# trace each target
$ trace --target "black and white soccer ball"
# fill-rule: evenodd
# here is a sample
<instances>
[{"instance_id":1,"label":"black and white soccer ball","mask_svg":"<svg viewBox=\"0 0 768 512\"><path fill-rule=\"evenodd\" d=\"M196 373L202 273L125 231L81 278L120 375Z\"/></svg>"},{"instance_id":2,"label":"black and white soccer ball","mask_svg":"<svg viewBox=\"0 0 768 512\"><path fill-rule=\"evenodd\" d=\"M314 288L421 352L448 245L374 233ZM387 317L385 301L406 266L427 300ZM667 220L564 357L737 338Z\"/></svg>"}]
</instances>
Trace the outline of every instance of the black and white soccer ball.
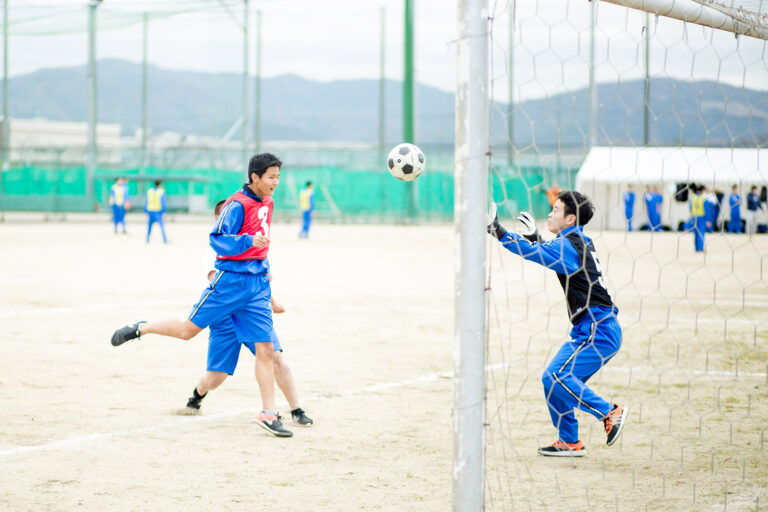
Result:
<instances>
[{"instance_id":1,"label":"black and white soccer ball","mask_svg":"<svg viewBox=\"0 0 768 512\"><path fill-rule=\"evenodd\" d=\"M415 145L408 143L401 143L394 147L390 152L387 159L387 166L391 174L396 178L403 181L411 181L417 178L423 171L425 167L425 157L422 151Z\"/></svg>"}]
</instances>

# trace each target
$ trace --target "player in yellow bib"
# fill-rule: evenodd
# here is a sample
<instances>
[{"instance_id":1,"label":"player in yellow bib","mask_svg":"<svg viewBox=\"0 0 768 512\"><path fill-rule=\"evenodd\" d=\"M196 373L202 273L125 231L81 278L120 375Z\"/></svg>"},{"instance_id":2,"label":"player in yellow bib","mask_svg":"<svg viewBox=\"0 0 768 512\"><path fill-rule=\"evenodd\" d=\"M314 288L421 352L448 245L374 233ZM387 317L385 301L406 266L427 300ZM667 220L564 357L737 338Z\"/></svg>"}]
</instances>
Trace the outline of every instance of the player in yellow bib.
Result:
<instances>
[{"instance_id":1,"label":"player in yellow bib","mask_svg":"<svg viewBox=\"0 0 768 512\"><path fill-rule=\"evenodd\" d=\"M158 180L154 182L154 187L149 189L146 194L145 212L148 214L148 225L146 242L149 243L153 224L158 222L162 234L163 242L167 244L167 239L164 227L163 216L166 211L166 203L165 192L162 186L162 182Z\"/></svg>"},{"instance_id":2,"label":"player in yellow bib","mask_svg":"<svg viewBox=\"0 0 768 512\"><path fill-rule=\"evenodd\" d=\"M691 222L691 228L694 233L694 243L696 252L704 252L704 239L706 231L705 200L705 196L703 193L706 188L702 186L696 189L696 193L691 198L690 204Z\"/></svg>"},{"instance_id":3,"label":"player in yellow bib","mask_svg":"<svg viewBox=\"0 0 768 512\"><path fill-rule=\"evenodd\" d=\"M298 238L308 238L314 207L314 195L312 181L307 181L304 189L300 192L299 201L302 214L302 227Z\"/></svg>"}]
</instances>

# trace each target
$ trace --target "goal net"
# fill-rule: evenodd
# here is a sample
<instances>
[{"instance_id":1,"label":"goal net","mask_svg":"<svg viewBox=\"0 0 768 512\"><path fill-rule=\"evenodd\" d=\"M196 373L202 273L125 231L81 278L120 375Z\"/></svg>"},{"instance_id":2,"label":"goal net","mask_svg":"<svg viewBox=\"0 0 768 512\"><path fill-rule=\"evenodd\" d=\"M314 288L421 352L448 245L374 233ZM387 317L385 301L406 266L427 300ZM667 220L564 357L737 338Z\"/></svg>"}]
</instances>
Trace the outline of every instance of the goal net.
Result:
<instances>
[{"instance_id":1,"label":"goal net","mask_svg":"<svg viewBox=\"0 0 768 512\"><path fill-rule=\"evenodd\" d=\"M767 203L754 214L754 236L743 233L751 187L759 194L768 183L768 55L765 38L768 2L756 0L739 3L724 0L579 2L539 0L530 2L491 2L491 158L489 196L499 207L501 224L510 230L522 227L515 219L521 210L533 213L545 238L549 188L578 189L592 198L597 212L584 231L594 242L608 290L618 307L623 336L620 351L592 376L587 385L610 402L630 407L628 425L615 445L607 447L604 425L591 414L575 411L586 457L542 457L536 451L558 439L544 396L541 373L568 337L570 328L562 288L554 272L509 252L494 240L489 241L487 294L485 507L489 510L660 510L768 510L768 273ZM703 251L696 251L690 205L695 190L702 187L712 230L704 234ZM630 186L636 198L631 208L624 201ZM731 196L737 196L742 203L732 208Z\"/></svg>"}]
</instances>

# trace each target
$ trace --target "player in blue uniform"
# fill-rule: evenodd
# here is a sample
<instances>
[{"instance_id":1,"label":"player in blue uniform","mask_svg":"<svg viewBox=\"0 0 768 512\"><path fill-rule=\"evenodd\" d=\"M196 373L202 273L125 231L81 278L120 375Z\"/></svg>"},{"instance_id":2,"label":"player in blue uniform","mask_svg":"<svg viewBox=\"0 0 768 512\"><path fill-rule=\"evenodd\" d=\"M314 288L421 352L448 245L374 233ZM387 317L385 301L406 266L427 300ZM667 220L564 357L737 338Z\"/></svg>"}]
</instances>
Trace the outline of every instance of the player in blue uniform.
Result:
<instances>
[{"instance_id":1,"label":"player in blue uniform","mask_svg":"<svg viewBox=\"0 0 768 512\"><path fill-rule=\"evenodd\" d=\"M632 220L634 209L634 205L636 197L631 184L627 186L627 190L623 194L623 200L625 208L624 212L627 223L627 230L631 232L632 230Z\"/></svg>"},{"instance_id":2,"label":"player in blue uniform","mask_svg":"<svg viewBox=\"0 0 768 512\"><path fill-rule=\"evenodd\" d=\"M299 201L302 214L302 227L299 234L299 238L308 238L309 231L312 219L312 214L314 210L314 195L312 181L307 181L304 189L300 193Z\"/></svg>"},{"instance_id":3,"label":"player in blue uniform","mask_svg":"<svg viewBox=\"0 0 768 512\"><path fill-rule=\"evenodd\" d=\"M275 406L272 333L271 291L268 276L269 268L267 258L273 205L272 196L279 183L281 160L269 153L262 153L251 158L248 170L249 182L229 198L209 236L210 245L217 254L216 274L197 302L186 320L171 319L149 322L140 322L117 329L110 340L114 347L147 334L158 334L188 340L219 319L229 316L233 321L238 340L256 343L256 376L262 400L263 411L257 415L257 424L274 435L288 437L293 435L283 427Z\"/></svg>"},{"instance_id":4,"label":"player in blue uniform","mask_svg":"<svg viewBox=\"0 0 768 512\"><path fill-rule=\"evenodd\" d=\"M158 223L161 230L163 242L167 244L167 239L164 227L163 215L166 211L166 197L161 181L155 181L154 186L148 190L146 196L145 211L148 215L148 224L146 242L149 243L153 224Z\"/></svg>"},{"instance_id":5,"label":"player in blue uniform","mask_svg":"<svg viewBox=\"0 0 768 512\"><path fill-rule=\"evenodd\" d=\"M618 311L606 289L593 243L583 232L583 227L593 216L594 208L587 197L577 191L564 191L559 194L547 221L547 228L557 237L544 243L539 236L533 218L526 212L522 212L519 219L527 228L523 235L506 231L500 224L493 207L488 231L511 252L555 271L565 293L568 313L572 324L570 339L563 344L542 375L545 396L552 422L559 432L559 439L551 445L539 448L538 452L545 456L584 456L586 450L578 435L578 424L574 412L576 407L590 413L603 422L609 446L616 442L626 423L628 409L616 404L611 404L586 386L586 382L619 351L621 343L621 330L617 318Z\"/></svg>"},{"instance_id":6,"label":"player in blue uniform","mask_svg":"<svg viewBox=\"0 0 768 512\"><path fill-rule=\"evenodd\" d=\"M746 233L750 239L755 235L757 228L757 222L758 210L762 210L762 204L760 200L760 197L757 191L757 186L752 185L747 196L746 227Z\"/></svg>"},{"instance_id":7,"label":"player in blue uniform","mask_svg":"<svg viewBox=\"0 0 768 512\"><path fill-rule=\"evenodd\" d=\"M733 233L737 234L741 233L741 209L742 200L737 185L733 185L731 194L729 198L730 214L730 218L728 226L729 230L729 233Z\"/></svg>"},{"instance_id":8,"label":"player in blue uniform","mask_svg":"<svg viewBox=\"0 0 768 512\"><path fill-rule=\"evenodd\" d=\"M234 324L231 317L224 317L210 325L209 342L207 358L207 371L200 379L185 407L177 413L187 415L199 414L202 402L209 392L219 387L236 368L242 345L255 355L256 351L255 343L251 342L241 343L238 339ZM270 334L274 352L274 375L278 386L283 392L291 410L291 416L295 424L309 427L313 422L299 405L298 395L292 373L283 356L283 348L274 328ZM216 254L209 246L205 256L204 271L208 282L215 278L216 272L215 266ZM271 296L272 311L277 314L285 312L285 308ZM217 220L221 209L226 201L223 200L216 204L214 211Z\"/></svg>"},{"instance_id":9,"label":"player in blue uniform","mask_svg":"<svg viewBox=\"0 0 768 512\"><path fill-rule=\"evenodd\" d=\"M130 208L130 198L127 184L123 178L119 177L115 179L115 183L111 186L110 193L109 203L112 209L114 229L116 235L118 231L118 225L122 225L122 233L127 233L125 219L126 210Z\"/></svg>"},{"instance_id":10,"label":"player in blue uniform","mask_svg":"<svg viewBox=\"0 0 768 512\"><path fill-rule=\"evenodd\" d=\"M718 216L717 199L715 195L710 191L708 187L703 186L702 191L702 195L704 199L705 221L705 228L707 233L711 233L716 229L717 217Z\"/></svg>"},{"instance_id":11,"label":"player in blue uniform","mask_svg":"<svg viewBox=\"0 0 768 512\"><path fill-rule=\"evenodd\" d=\"M655 186L648 186L647 191L644 197L644 200L649 222L649 231L662 231L661 212L661 207L663 200L663 196L660 194Z\"/></svg>"}]
</instances>

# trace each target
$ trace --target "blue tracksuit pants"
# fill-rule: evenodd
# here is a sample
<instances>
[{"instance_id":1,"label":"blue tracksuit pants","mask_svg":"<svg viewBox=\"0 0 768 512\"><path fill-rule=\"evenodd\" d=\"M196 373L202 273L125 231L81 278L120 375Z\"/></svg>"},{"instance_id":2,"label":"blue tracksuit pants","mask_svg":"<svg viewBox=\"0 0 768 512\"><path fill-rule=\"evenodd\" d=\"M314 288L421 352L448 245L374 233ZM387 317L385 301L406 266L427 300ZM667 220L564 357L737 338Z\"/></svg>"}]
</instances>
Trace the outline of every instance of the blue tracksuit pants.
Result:
<instances>
[{"instance_id":1,"label":"blue tracksuit pants","mask_svg":"<svg viewBox=\"0 0 768 512\"><path fill-rule=\"evenodd\" d=\"M693 229L694 235L695 251L700 252L704 252L704 244L705 234L707 230L706 223L708 219L704 216L698 216L694 218L694 222Z\"/></svg>"},{"instance_id":2,"label":"blue tracksuit pants","mask_svg":"<svg viewBox=\"0 0 768 512\"><path fill-rule=\"evenodd\" d=\"M302 225L301 230L299 236L304 238L308 237L308 235L311 223L311 210L303 211L302 218Z\"/></svg>"},{"instance_id":3,"label":"blue tracksuit pants","mask_svg":"<svg viewBox=\"0 0 768 512\"><path fill-rule=\"evenodd\" d=\"M737 234L741 233L741 220L740 213L734 213L733 209L731 213L731 218L729 222L729 233L733 233Z\"/></svg>"},{"instance_id":4,"label":"blue tracksuit pants","mask_svg":"<svg viewBox=\"0 0 768 512\"><path fill-rule=\"evenodd\" d=\"M163 213L159 212L148 212L148 224L146 242L149 243L153 225L154 223L158 223L160 228L164 244L167 243L167 239L164 227Z\"/></svg>"},{"instance_id":5,"label":"blue tracksuit pants","mask_svg":"<svg viewBox=\"0 0 768 512\"><path fill-rule=\"evenodd\" d=\"M613 409L610 403L586 386L586 382L593 375L617 353L621 344L621 329L615 316L612 315L594 323L588 313L574 325L570 333L571 340L566 341L544 371L542 378L545 396L552 422L559 432L559 439L567 443L574 443L578 441L578 423L575 416L574 409L578 408L588 412L601 420Z\"/></svg>"}]
</instances>

